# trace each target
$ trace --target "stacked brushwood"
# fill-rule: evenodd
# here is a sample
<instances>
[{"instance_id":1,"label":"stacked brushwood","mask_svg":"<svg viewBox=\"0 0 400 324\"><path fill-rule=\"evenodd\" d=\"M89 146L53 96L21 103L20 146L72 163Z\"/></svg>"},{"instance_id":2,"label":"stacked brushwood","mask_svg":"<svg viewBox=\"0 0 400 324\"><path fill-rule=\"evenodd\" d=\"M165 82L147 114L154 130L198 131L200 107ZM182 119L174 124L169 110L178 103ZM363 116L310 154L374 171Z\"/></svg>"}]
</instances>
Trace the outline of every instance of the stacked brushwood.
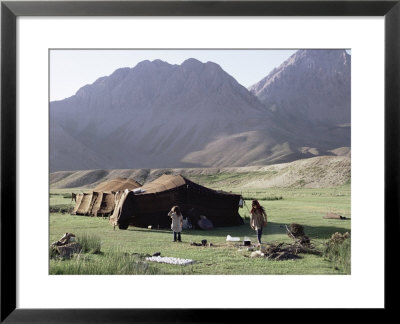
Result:
<instances>
[{"instance_id":1,"label":"stacked brushwood","mask_svg":"<svg viewBox=\"0 0 400 324\"><path fill-rule=\"evenodd\" d=\"M304 231L304 227L302 225L294 223L293 223L289 225L289 227L286 226L288 231L288 235L290 234L292 237L297 238L304 237L305 235Z\"/></svg>"},{"instance_id":2,"label":"stacked brushwood","mask_svg":"<svg viewBox=\"0 0 400 324\"><path fill-rule=\"evenodd\" d=\"M267 259L270 260L289 260L301 258L298 254L299 252L296 248L291 245L283 243L278 243L280 244L269 244L265 246L262 248L262 252Z\"/></svg>"},{"instance_id":3,"label":"stacked brushwood","mask_svg":"<svg viewBox=\"0 0 400 324\"><path fill-rule=\"evenodd\" d=\"M347 232L343 234L337 232L333 234L332 235L330 239L327 244L329 245L340 244L347 239L350 238L350 234Z\"/></svg>"},{"instance_id":4,"label":"stacked brushwood","mask_svg":"<svg viewBox=\"0 0 400 324\"><path fill-rule=\"evenodd\" d=\"M316 250L314 246L307 235L305 235L304 228L302 225L293 223L289 226L286 226L287 233L290 238L294 240L294 242L290 244L286 243L269 244L262 247L261 251L264 257L265 257L269 260L286 260L297 259L301 257L297 254L303 253L304 254L306 253L319 255L323 254L320 251Z\"/></svg>"},{"instance_id":5,"label":"stacked brushwood","mask_svg":"<svg viewBox=\"0 0 400 324\"><path fill-rule=\"evenodd\" d=\"M264 257L269 260L289 260L301 258L298 254L307 254L322 255L322 252L315 248L315 246L308 236L305 234L303 225L293 223L288 226L285 224L287 234L293 241L291 244L287 243L272 243L262 246L260 250L252 252L250 256L251 258ZM347 232L343 234L337 233L332 235L327 244L318 242L317 243L323 244L327 246L339 243L339 244L350 237L350 234Z\"/></svg>"},{"instance_id":6,"label":"stacked brushwood","mask_svg":"<svg viewBox=\"0 0 400 324\"><path fill-rule=\"evenodd\" d=\"M285 225L286 227L287 235L294 240L297 245L302 248L313 248L313 246L311 242L309 236L305 235L304 228L302 225L294 223L293 223L289 225L289 227Z\"/></svg>"},{"instance_id":7,"label":"stacked brushwood","mask_svg":"<svg viewBox=\"0 0 400 324\"><path fill-rule=\"evenodd\" d=\"M288 227L286 225L286 228L288 236L294 240L294 244L293 242L292 245L298 252L299 253L306 253L318 255L322 255L322 252L316 249L315 250L315 245L311 242L310 238L306 235L305 236L304 228L302 225L293 223Z\"/></svg>"},{"instance_id":8,"label":"stacked brushwood","mask_svg":"<svg viewBox=\"0 0 400 324\"><path fill-rule=\"evenodd\" d=\"M287 233L289 237L293 239L298 243L304 246L309 246L311 243L309 238L306 234L305 236L304 228L302 225L294 223L293 223L288 226L286 226Z\"/></svg>"}]
</instances>

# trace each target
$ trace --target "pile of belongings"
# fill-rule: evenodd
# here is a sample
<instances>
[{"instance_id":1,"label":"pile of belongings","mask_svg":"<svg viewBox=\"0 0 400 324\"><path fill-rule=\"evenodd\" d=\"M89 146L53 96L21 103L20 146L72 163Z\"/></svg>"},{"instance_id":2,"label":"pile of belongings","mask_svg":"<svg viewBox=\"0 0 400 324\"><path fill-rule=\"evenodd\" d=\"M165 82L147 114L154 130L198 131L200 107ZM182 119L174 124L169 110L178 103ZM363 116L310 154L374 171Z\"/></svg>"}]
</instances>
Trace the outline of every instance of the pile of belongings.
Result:
<instances>
[{"instance_id":1,"label":"pile of belongings","mask_svg":"<svg viewBox=\"0 0 400 324\"><path fill-rule=\"evenodd\" d=\"M65 233L61 239L57 241L52 243L50 247L53 251L61 257L65 258L69 258L73 253L77 253L81 250L81 246L80 245L76 240L76 236L72 233Z\"/></svg>"},{"instance_id":2,"label":"pile of belongings","mask_svg":"<svg viewBox=\"0 0 400 324\"><path fill-rule=\"evenodd\" d=\"M208 240L204 239L200 242L202 243L191 242L190 245L193 246L205 246L207 245L207 241ZM212 246L212 243L209 243L209 246Z\"/></svg>"},{"instance_id":3,"label":"pile of belongings","mask_svg":"<svg viewBox=\"0 0 400 324\"><path fill-rule=\"evenodd\" d=\"M335 213L329 212L324 216L322 217L325 219L349 219L345 217Z\"/></svg>"},{"instance_id":4,"label":"pile of belongings","mask_svg":"<svg viewBox=\"0 0 400 324\"><path fill-rule=\"evenodd\" d=\"M183 223L182 228L185 229L192 229L193 227L191 222L188 218L184 218L183 221Z\"/></svg>"},{"instance_id":5,"label":"pile of belongings","mask_svg":"<svg viewBox=\"0 0 400 324\"><path fill-rule=\"evenodd\" d=\"M231 242L235 242L240 241L240 237L233 237L229 235L227 235L226 241Z\"/></svg>"},{"instance_id":6,"label":"pile of belongings","mask_svg":"<svg viewBox=\"0 0 400 324\"><path fill-rule=\"evenodd\" d=\"M198 221L198 225L201 229L206 230L212 229L214 227L212 222L205 216L204 215L200 215L200 220Z\"/></svg>"}]
</instances>

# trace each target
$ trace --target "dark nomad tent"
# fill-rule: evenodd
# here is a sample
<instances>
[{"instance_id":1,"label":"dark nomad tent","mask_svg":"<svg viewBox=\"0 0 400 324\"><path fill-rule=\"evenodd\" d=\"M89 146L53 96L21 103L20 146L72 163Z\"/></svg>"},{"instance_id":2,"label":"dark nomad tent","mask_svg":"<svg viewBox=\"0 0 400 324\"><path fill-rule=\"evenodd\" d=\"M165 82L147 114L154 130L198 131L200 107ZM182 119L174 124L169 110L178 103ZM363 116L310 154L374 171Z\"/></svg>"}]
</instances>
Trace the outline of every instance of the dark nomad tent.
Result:
<instances>
[{"instance_id":1,"label":"dark nomad tent","mask_svg":"<svg viewBox=\"0 0 400 324\"><path fill-rule=\"evenodd\" d=\"M132 190L141 187L141 186L142 185L133 179L120 178L116 178L114 179L108 180L101 183L94 188L93 191L100 192L111 192L124 191L125 189Z\"/></svg>"},{"instance_id":2,"label":"dark nomad tent","mask_svg":"<svg viewBox=\"0 0 400 324\"><path fill-rule=\"evenodd\" d=\"M241 196L236 194L213 190L197 184L187 179L180 175L162 175L161 177L133 191L125 191L119 200L110 219L111 224L118 225L120 229L126 229L130 225L141 227L146 227L150 226L158 228L170 227L171 220L167 215L173 205L177 205L180 207L184 218L188 218L195 227L201 215L206 217L212 222L215 227L242 225L243 221L238 212L239 203Z\"/></svg>"},{"instance_id":3,"label":"dark nomad tent","mask_svg":"<svg viewBox=\"0 0 400 324\"><path fill-rule=\"evenodd\" d=\"M125 190L132 190L141 187L141 184L132 179L117 178L103 182L96 186L92 192L77 194L75 206L71 214L76 215L90 215L95 216L100 215L104 216L107 215L111 215L114 210L116 202L122 195Z\"/></svg>"}]
</instances>

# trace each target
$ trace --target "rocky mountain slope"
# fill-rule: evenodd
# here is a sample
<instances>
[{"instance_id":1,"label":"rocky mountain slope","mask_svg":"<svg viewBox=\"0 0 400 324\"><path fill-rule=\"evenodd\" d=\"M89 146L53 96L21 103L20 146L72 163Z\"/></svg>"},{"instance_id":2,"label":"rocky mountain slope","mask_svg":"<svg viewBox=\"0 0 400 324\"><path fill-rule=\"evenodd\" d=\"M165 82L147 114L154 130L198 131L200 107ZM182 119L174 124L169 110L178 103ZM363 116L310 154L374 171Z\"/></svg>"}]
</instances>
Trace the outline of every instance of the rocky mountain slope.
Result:
<instances>
[{"instance_id":1,"label":"rocky mountain slope","mask_svg":"<svg viewBox=\"0 0 400 324\"><path fill-rule=\"evenodd\" d=\"M299 50L280 66L271 71L265 78L249 88L269 110L295 124L302 123L312 126L340 126L349 125L351 121L350 113L351 95L351 56L344 50Z\"/></svg>"},{"instance_id":2,"label":"rocky mountain slope","mask_svg":"<svg viewBox=\"0 0 400 324\"><path fill-rule=\"evenodd\" d=\"M248 91L218 65L211 62L203 63L191 58L180 65L172 65L159 60L141 62L133 68L123 68L82 88L73 96L64 100L50 103L50 171L68 170L153 168L216 167L262 165L288 161L320 155L335 155L350 148L350 128L337 122L346 122L350 113L349 99L345 94L348 88L337 86L343 79L350 78L349 71L336 75L342 63L325 56L319 59L326 64L318 82L314 82L316 71L304 72L303 60L291 58L279 68L279 78L271 74ZM318 91L311 92L314 86L303 87L297 86L308 82L314 84L325 82L330 85L323 85L326 102L322 100ZM300 51L293 55L301 54L316 62L319 55ZM308 101L300 107L296 103L300 95ZM322 117L335 106L335 113L329 114L326 120ZM327 90L334 92L330 98L325 96ZM327 73L330 77L322 78Z\"/></svg>"}]
</instances>

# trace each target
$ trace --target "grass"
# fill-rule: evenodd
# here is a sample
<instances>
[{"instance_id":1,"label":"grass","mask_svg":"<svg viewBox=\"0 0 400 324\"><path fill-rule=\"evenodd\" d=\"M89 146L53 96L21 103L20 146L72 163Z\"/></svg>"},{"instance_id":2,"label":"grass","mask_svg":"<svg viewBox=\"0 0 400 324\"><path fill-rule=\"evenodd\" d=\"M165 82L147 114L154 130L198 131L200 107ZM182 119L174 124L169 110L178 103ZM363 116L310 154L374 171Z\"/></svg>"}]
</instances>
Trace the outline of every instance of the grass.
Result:
<instances>
[{"instance_id":1,"label":"grass","mask_svg":"<svg viewBox=\"0 0 400 324\"><path fill-rule=\"evenodd\" d=\"M191 180L199 184L210 187L223 185L230 188L239 185L243 182L243 179L247 180L252 179L257 179L261 176L267 177L273 175L277 173L277 171L263 171L261 172L222 172L217 174L207 175L191 175Z\"/></svg>"},{"instance_id":2,"label":"grass","mask_svg":"<svg viewBox=\"0 0 400 324\"><path fill-rule=\"evenodd\" d=\"M99 254L101 251L101 240L99 236L94 234L82 233L77 239L77 240L81 246L81 252L84 253Z\"/></svg>"},{"instance_id":3,"label":"grass","mask_svg":"<svg viewBox=\"0 0 400 324\"><path fill-rule=\"evenodd\" d=\"M158 273L158 269L144 262L137 256L124 253L120 253L117 251L112 252L103 257L98 256L91 254L76 254L69 260L62 260L56 259L50 261L50 274L59 275L59 274L76 275L135 275L156 274Z\"/></svg>"},{"instance_id":4,"label":"grass","mask_svg":"<svg viewBox=\"0 0 400 324\"><path fill-rule=\"evenodd\" d=\"M132 274L225 275L241 274L261 275L330 274L350 274L350 262L347 266L343 261L351 259L342 253L342 262L332 258L306 254L301 255L302 259L283 261L271 261L249 258L250 251L239 251L237 242L226 242L226 236L250 237L252 241L256 242L256 233L249 227L249 213L248 208L252 203L247 199L245 208L238 209L245 222L243 226L216 228L208 231L198 230L184 230L182 234L182 243L171 242L173 233L168 229L154 229L130 227L126 230L114 230L107 220L100 217L75 216L61 213L50 213L50 233L49 242L57 241L66 232L71 232L80 237L87 235L97 237L101 242L101 253L95 254L83 253L78 257L63 261L50 260L50 274ZM303 225L307 236L318 242L316 246L322 251L324 246L319 244L328 240L334 232L350 232L352 220L335 220L322 218L329 210L350 218L351 214L350 201L350 184L342 187L322 189L267 189L248 190L252 197L283 197L276 200L260 200L261 205L265 207L268 215L268 226L264 229L263 242L293 242L286 234L284 225L295 223ZM182 266L145 262L144 257L159 252L162 256L192 259L197 262L187 266ZM71 199L65 198L66 190L51 190L50 202L66 208L73 206ZM205 247L191 246L190 242L200 243L203 238L214 245Z\"/></svg>"},{"instance_id":5,"label":"grass","mask_svg":"<svg viewBox=\"0 0 400 324\"><path fill-rule=\"evenodd\" d=\"M347 238L342 242L331 242L325 247L324 251L324 257L331 261L335 266L336 269L340 269L346 273L350 273L351 269L351 262L350 264L351 256L351 238Z\"/></svg>"}]
</instances>

